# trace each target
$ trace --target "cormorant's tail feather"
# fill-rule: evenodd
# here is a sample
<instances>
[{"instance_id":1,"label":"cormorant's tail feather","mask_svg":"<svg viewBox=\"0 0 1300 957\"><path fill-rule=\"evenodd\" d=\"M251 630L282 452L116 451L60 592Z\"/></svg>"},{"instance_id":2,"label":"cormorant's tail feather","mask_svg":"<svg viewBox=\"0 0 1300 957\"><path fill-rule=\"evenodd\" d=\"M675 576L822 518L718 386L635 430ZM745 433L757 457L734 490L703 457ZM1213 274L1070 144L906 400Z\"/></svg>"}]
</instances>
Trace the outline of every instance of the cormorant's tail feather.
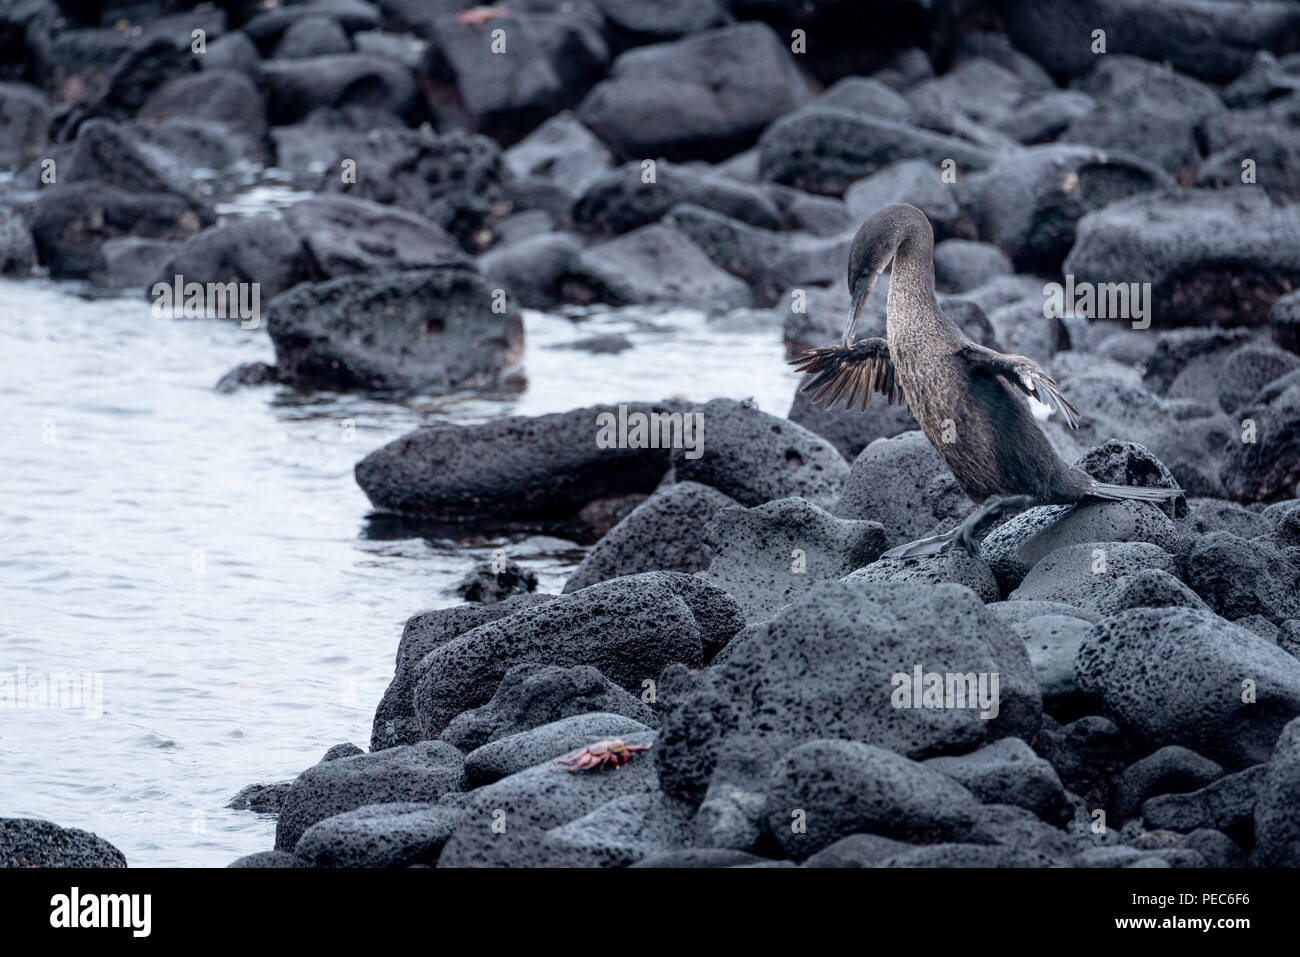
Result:
<instances>
[{"instance_id":1,"label":"cormorant's tail feather","mask_svg":"<svg viewBox=\"0 0 1300 957\"><path fill-rule=\"evenodd\" d=\"M1176 488L1159 488L1130 486L1108 483L1096 482L1089 489L1087 494L1092 497L1111 501L1128 500L1155 502L1163 502L1185 494L1184 490Z\"/></svg>"}]
</instances>

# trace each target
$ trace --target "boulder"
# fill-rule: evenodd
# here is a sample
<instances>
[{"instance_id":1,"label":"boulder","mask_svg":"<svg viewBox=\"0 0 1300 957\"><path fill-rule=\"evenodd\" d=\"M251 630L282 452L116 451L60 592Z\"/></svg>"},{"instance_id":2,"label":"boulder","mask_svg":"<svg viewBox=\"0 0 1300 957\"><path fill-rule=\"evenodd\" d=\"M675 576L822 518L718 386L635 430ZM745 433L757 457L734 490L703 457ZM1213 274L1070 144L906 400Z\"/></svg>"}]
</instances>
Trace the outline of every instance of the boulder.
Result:
<instances>
[{"instance_id":1,"label":"boulder","mask_svg":"<svg viewBox=\"0 0 1300 957\"><path fill-rule=\"evenodd\" d=\"M442 742L426 742L321 762L299 775L284 800L276 827L276 850L292 850L310 825L340 813L373 804L400 802L432 802L449 792L462 790L464 781L463 758L458 750Z\"/></svg>"},{"instance_id":2,"label":"boulder","mask_svg":"<svg viewBox=\"0 0 1300 957\"><path fill-rule=\"evenodd\" d=\"M746 509L734 506L720 509L705 528L705 536L714 553L710 566L699 576L728 592L738 603L747 621L758 621L807 592L818 581L837 579L875 560L884 548L884 531L878 523L837 519L804 498L790 497Z\"/></svg>"},{"instance_id":3,"label":"boulder","mask_svg":"<svg viewBox=\"0 0 1300 957\"><path fill-rule=\"evenodd\" d=\"M498 311L493 308L493 290L482 278L462 268L412 270L378 275L346 276L320 283L304 283L269 302L267 326L276 350L277 365L286 381L304 387L378 391L437 391L498 385L504 372L522 358L523 322L517 310Z\"/></svg>"},{"instance_id":4,"label":"boulder","mask_svg":"<svg viewBox=\"0 0 1300 957\"><path fill-rule=\"evenodd\" d=\"M1104 619L1081 647L1076 665L1081 687L1097 698L1125 729L1151 748L1174 744L1187 747L1234 769L1266 761L1284 724L1300 712L1300 662L1269 642L1206 611L1184 608L1135 608Z\"/></svg>"},{"instance_id":5,"label":"boulder","mask_svg":"<svg viewBox=\"0 0 1300 957\"><path fill-rule=\"evenodd\" d=\"M596 86L579 107L578 117L621 156L633 160L663 156L671 160L699 159L720 160L750 146L775 118L808 102L811 94L788 48L772 29L759 21L748 21L694 35L678 41L631 49L614 60L607 79Z\"/></svg>"}]
</instances>

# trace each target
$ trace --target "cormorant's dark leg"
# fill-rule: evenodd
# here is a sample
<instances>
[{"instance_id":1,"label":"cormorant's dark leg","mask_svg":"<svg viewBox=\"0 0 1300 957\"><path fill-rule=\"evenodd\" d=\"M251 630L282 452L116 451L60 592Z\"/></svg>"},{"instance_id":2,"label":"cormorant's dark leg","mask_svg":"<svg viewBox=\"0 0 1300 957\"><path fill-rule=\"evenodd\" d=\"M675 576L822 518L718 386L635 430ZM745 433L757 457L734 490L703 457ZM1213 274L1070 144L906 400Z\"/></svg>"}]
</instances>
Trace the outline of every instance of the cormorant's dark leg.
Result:
<instances>
[{"instance_id":1,"label":"cormorant's dark leg","mask_svg":"<svg viewBox=\"0 0 1300 957\"><path fill-rule=\"evenodd\" d=\"M885 552L882 557L895 559L921 557L940 554L957 544L973 555L978 555L979 547L976 538L981 535L1002 516L1017 513L1031 507L1037 500L1031 495L1015 495L1011 496L992 496L976 509L960 524L949 531L900 546Z\"/></svg>"},{"instance_id":2,"label":"cormorant's dark leg","mask_svg":"<svg viewBox=\"0 0 1300 957\"><path fill-rule=\"evenodd\" d=\"M1003 516L1019 513L1032 506L1037 500L1031 495L1016 495L1012 496L993 496L986 500L984 504L969 515L957 528L957 542L972 555L979 555L979 547L976 537L983 535L993 523Z\"/></svg>"}]
</instances>

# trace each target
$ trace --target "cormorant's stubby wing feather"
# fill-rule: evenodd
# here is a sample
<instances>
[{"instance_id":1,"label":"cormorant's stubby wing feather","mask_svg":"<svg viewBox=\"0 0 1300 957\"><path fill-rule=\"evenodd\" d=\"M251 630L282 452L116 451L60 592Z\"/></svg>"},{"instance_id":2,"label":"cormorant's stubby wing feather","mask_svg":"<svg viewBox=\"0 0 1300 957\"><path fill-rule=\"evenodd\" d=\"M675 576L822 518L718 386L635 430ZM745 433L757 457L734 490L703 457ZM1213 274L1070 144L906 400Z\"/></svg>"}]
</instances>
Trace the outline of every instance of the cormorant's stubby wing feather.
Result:
<instances>
[{"instance_id":1,"label":"cormorant's stubby wing feather","mask_svg":"<svg viewBox=\"0 0 1300 957\"><path fill-rule=\"evenodd\" d=\"M1009 384L1060 413L1069 427L1077 429L1079 422L1079 413L1059 390L1058 384L1034 362L1025 356L1000 353L975 343L969 343L962 347L962 355L975 369L1000 377Z\"/></svg>"},{"instance_id":2,"label":"cormorant's stubby wing feather","mask_svg":"<svg viewBox=\"0 0 1300 957\"><path fill-rule=\"evenodd\" d=\"M809 395L813 403L829 409L846 396L845 409L851 410L860 397L860 411L866 411L874 394L882 394L890 404L897 404L904 398L901 388L897 383L886 340L877 336L846 346L842 344L826 348L807 350L791 361L798 371L808 373L808 380L801 390Z\"/></svg>"}]
</instances>

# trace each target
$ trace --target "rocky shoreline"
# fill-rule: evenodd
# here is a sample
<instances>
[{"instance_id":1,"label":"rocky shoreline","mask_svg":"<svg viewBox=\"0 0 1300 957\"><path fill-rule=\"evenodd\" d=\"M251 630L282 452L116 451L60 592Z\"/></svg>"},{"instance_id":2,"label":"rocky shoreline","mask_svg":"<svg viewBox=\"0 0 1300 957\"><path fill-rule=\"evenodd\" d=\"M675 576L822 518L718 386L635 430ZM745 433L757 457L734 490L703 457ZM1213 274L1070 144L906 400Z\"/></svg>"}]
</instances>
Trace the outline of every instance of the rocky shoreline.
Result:
<instances>
[{"instance_id":1,"label":"rocky shoreline","mask_svg":"<svg viewBox=\"0 0 1300 957\"><path fill-rule=\"evenodd\" d=\"M885 560L886 549L957 524L971 506L904 406L828 413L796 394L784 419L733 399L631 403L418 429L358 461L355 478L380 515L465 529L562 526L593 546L558 596L508 558L466 578L463 604L410 617L366 749L342 743L292 781L246 787L230 806L277 816L275 848L235 861L235 867L569 866L1300 867L1300 5L1212 0L1197 7L1145 0L887 4L866 12L842 4L521 0L508 6L351 0L282 5L22 1L0 10L0 165L0 274L47 277L151 297L174 282L255 288L263 311L239 318L271 335L277 363L232 369L219 390L271 385L389 395L508 388L524 352L521 310L683 306L781 327L787 353L835 341L849 307L843 267L856 225L888 202L913 203L933 222L941 307L972 339L1039 361L1082 414L1079 431L1042 423L1061 456L1105 482L1184 489L1168 507L1131 501L1034 508L993 529L979 554ZM93 835L40 821L0 819L0 866L126 866L122 853ZM701 421L699 445L597 441L602 415ZM270 169L294 196L272 211L231 212ZM569 771L561 764L615 739L630 747L623 766ZM883 333L885 279L859 334ZM1126 314L1098 316L1124 286ZM978 701L953 704L953 675Z\"/></svg>"}]
</instances>

